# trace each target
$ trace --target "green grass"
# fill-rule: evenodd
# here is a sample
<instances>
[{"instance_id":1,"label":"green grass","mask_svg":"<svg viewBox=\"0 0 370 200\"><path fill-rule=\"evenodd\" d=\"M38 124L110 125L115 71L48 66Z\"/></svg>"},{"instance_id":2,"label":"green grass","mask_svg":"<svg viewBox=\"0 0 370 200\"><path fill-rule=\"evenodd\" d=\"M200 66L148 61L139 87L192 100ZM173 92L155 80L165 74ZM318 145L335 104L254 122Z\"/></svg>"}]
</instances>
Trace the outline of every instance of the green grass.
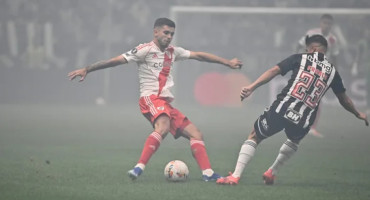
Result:
<instances>
[{"instance_id":1,"label":"green grass","mask_svg":"<svg viewBox=\"0 0 370 200\"><path fill-rule=\"evenodd\" d=\"M323 108L319 129L326 137L318 138L309 135L303 140L297 153L280 171L275 186L265 186L260 177L274 160L281 145L286 140L283 132L263 142L258 148L255 156L244 172L239 186L220 186L213 183L202 182L200 171L191 155L188 142L184 139L175 140L168 135L140 178L134 182L127 177L126 172L133 167L140 155L143 143L152 129L150 125L140 113L137 105L129 106L47 106L0 105L0 200L8 200L93 199L128 200L158 199L162 200L171 199L282 199L286 200L293 199L307 200L318 199L354 199L361 200L370 199L370 129L346 111L336 108ZM264 108L260 106L245 105L241 108L179 107L203 132L210 159L214 169L224 175L233 170L240 147L250 131L255 119ZM179 159L185 161L189 167L190 173L189 181L182 183L170 183L165 180L163 174L164 166L172 159Z\"/></svg>"}]
</instances>

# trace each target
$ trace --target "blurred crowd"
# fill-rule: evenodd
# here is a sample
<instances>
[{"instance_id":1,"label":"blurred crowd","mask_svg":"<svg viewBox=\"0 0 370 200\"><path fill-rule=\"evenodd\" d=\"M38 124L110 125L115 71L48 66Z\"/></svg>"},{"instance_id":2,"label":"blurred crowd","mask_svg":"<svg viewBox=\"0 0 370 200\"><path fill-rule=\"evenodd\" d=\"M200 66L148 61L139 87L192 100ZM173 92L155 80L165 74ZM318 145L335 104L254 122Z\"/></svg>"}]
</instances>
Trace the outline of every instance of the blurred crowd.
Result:
<instances>
[{"instance_id":1,"label":"blurred crowd","mask_svg":"<svg viewBox=\"0 0 370 200\"><path fill-rule=\"evenodd\" d=\"M315 1L293 0L252 0L248 1L240 0L231 1L223 0L181 0L174 1L160 0L156 1L142 0L131 1L125 0L65 0L61 1L43 0L0 0L0 66L2 82L6 84L9 79L8 73L19 73L24 74L19 78L27 80L27 70L41 72L40 76L46 75L51 72L60 73L84 66L90 63L122 53L142 42L147 42L151 40L153 22L157 17L170 16L170 7L175 6L200 6L277 7L338 8L370 8L370 0L331 0ZM208 51L227 57L236 56L240 57L248 68L246 72L257 75L278 60L293 52L297 41L308 28L318 26L320 16L309 15L297 18L291 15L275 17L269 15L261 16L253 15L247 17L242 15L229 16L221 15L208 16L200 14L180 15L176 18L177 25L176 40L179 45L192 50ZM364 45L369 39L370 15L357 15L350 18L346 16L334 15L335 23L333 30L337 32L341 41L341 60L338 61L349 74L356 75L361 74L361 62L354 63L355 59L364 60L367 56L356 58L357 54L364 54ZM293 30L288 24L302 24ZM348 66L357 65L355 70ZM194 73L202 73L198 68ZM204 29L204 23L209 27ZM10 90L0 87L0 90Z\"/></svg>"}]
</instances>

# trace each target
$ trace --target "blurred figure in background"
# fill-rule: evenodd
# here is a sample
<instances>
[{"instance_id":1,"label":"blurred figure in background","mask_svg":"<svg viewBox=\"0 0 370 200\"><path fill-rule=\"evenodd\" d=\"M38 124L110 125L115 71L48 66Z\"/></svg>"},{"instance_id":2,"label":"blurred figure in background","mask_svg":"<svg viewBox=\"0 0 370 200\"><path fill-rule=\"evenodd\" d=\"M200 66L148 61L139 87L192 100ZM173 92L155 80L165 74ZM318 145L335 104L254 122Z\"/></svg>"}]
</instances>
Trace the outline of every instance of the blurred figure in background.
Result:
<instances>
[{"instance_id":1,"label":"blurred figure in background","mask_svg":"<svg viewBox=\"0 0 370 200\"><path fill-rule=\"evenodd\" d=\"M334 19L332 15L328 14L323 14L320 19L320 27L309 29L304 36L302 36L298 42L296 50L298 52L305 52L306 45L305 42L306 36L319 35L320 35L324 36L328 43L328 50L326 54L329 61L334 65L336 65L337 57L339 54L339 46L337 37L334 34L332 30L334 22Z\"/></svg>"},{"instance_id":2,"label":"blurred figure in background","mask_svg":"<svg viewBox=\"0 0 370 200\"><path fill-rule=\"evenodd\" d=\"M370 114L370 28L368 27L367 26L363 32L363 37L359 40L355 54L355 58L351 68L351 73L353 76L357 76L359 74L364 74L367 82L366 85L367 96L366 100L367 106L367 114Z\"/></svg>"}]
</instances>

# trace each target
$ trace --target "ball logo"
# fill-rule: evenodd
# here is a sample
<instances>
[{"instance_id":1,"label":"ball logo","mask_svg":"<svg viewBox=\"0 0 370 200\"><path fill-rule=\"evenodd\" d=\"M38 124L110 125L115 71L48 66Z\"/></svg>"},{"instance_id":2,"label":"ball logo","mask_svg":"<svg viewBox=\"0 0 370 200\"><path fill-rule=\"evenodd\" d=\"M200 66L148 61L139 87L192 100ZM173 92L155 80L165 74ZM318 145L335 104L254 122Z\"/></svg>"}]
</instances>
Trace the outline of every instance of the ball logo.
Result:
<instances>
[{"instance_id":1,"label":"ball logo","mask_svg":"<svg viewBox=\"0 0 370 200\"><path fill-rule=\"evenodd\" d=\"M182 181L186 181L187 177L188 179L189 171L187 166L183 161L177 160L172 160L174 161L170 161L165 167L164 172L165 178L169 181L175 182Z\"/></svg>"}]
</instances>

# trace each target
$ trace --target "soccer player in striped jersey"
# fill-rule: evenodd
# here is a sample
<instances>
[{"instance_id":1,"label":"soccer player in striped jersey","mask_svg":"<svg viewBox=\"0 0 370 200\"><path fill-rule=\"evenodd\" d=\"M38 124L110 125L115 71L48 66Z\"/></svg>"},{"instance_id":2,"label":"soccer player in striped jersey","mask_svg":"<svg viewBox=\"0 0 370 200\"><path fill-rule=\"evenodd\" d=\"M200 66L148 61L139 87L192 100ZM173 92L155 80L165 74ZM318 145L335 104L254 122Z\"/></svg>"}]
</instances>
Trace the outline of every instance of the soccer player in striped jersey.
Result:
<instances>
[{"instance_id":1,"label":"soccer player in striped jersey","mask_svg":"<svg viewBox=\"0 0 370 200\"><path fill-rule=\"evenodd\" d=\"M284 75L289 71L292 71L291 78L272 104L255 122L254 128L242 146L239 155L234 172L228 176L220 178L216 182L219 184L229 184L233 185L237 184L245 167L254 155L257 145L263 140L283 130L285 131L288 139L281 147L278 155L275 161L269 169L263 174L263 178L266 184L273 184L277 171L297 150L300 142L308 132L315 119L316 114L321 98L329 88L332 88L341 105L348 111L352 113L358 118L365 121L366 126L368 126L367 115L356 110L351 100L346 94L341 77L335 67L326 58L325 53L327 49L327 41L322 35L314 35L306 38L307 53L298 54L292 55L264 73L254 82L248 86L242 88L241 97L243 99L249 96L259 87L265 84L279 74Z\"/></svg>"},{"instance_id":2,"label":"soccer player in striped jersey","mask_svg":"<svg viewBox=\"0 0 370 200\"><path fill-rule=\"evenodd\" d=\"M176 139L181 136L190 140L190 146L192 153L202 172L202 177L204 181L216 181L220 176L212 170L206 150L202 134L194 124L182 113L170 104L174 97L170 90L174 83L171 73L174 62L187 59L195 59L195 60L221 64L233 69L238 69L242 66L242 62L236 58L228 60L206 52L195 52L183 49L183 48L170 45L175 32L175 23L171 20L167 18L159 18L155 21L153 33L154 38L151 42L139 45L131 50L123 54L107 60L98 62L81 69L73 71L68 74L71 80L79 76L82 82L88 73L97 70L111 67L132 62L136 62L138 66L140 87L140 94L139 105L142 113L151 123L154 129L145 142L141 155L136 165L133 169L128 171L129 177L134 180L140 176L152 155L156 152L156 151L169 131Z\"/></svg>"},{"instance_id":3,"label":"soccer player in striped jersey","mask_svg":"<svg viewBox=\"0 0 370 200\"><path fill-rule=\"evenodd\" d=\"M339 52L339 48L338 41L337 37L333 34L332 29L334 23L334 19L332 15L328 14L323 14L320 18L320 27L309 29L304 36L302 36L298 42L297 48L297 52L302 51L304 51L305 45L305 38L308 36L316 35L316 34L324 36L328 43L328 49L326 54L327 58L332 64L336 66L337 56L338 58ZM311 127L309 134L311 134L314 136L319 137L323 137L323 136L317 129L317 122L321 111L320 107L318 110L317 117L315 122Z\"/></svg>"}]
</instances>

